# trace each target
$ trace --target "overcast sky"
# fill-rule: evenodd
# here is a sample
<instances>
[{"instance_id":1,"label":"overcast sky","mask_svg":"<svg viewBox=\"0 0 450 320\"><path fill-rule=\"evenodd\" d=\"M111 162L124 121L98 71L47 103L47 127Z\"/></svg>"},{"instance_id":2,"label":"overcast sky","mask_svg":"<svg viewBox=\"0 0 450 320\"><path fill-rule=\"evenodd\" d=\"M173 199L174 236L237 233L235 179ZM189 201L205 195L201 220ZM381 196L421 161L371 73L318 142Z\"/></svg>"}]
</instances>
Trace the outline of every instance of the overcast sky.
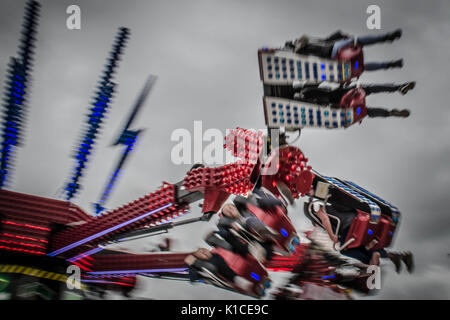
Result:
<instances>
[{"instance_id":1,"label":"overcast sky","mask_svg":"<svg viewBox=\"0 0 450 320\"><path fill-rule=\"evenodd\" d=\"M355 181L399 207L402 218L394 249L414 251L417 266L415 274L397 275L388 264L381 293L374 298L398 299L413 298L450 299L450 217L447 203L450 189L450 146L449 65L450 1L440 1L330 1L317 0L305 1L81 1L43 1L26 130L25 146L19 150L10 190L56 198L72 170L71 151L78 138L98 80L118 27L124 26L131 29L131 36L115 80L118 89L86 173L87 179L82 180L83 188L74 202L90 212L120 154L120 148L110 146L149 74L157 74L158 80L134 127L146 129L106 207L114 208L155 190L163 181L178 182L190 166L172 164L169 154L175 143L170 141L171 132L179 127L193 131L193 120L203 120L203 128L225 129L239 127L264 128L261 86L257 61L257 49L263 46L282 46L285 41L305 34L325 36L338 29L351 34L371 34L403 28L403 38L393 43L365 48L365 61L404 58L404 69L364 73L360 81L373 83L417 81L416 89L403 96L399 94L378 94L367 98L368 105L407 108L413 112L408 119L368 119L345 130L305 129L296 145L309 157L311 166L321 173ZM239 298L238 295L208 286L158 280L143 279L135 294L154 298L183 299ZM16 55L25 1L1 0L0 5L0 77L5 80L8 57ZM203 246L202 237L214 224L198 224L171 231L176 251L190 250ZM381 6L381 31L366 29L366 8L370 3ZM81 7L81 30L67 30L66 25L66 7L74 3ZM297 226L305 226L299 200L292 214ZM152 239L131 245L139 251L151 248L159 239ZM199 215L199 207L193 205L191 216Z\"/></svg>"}]
</instances>

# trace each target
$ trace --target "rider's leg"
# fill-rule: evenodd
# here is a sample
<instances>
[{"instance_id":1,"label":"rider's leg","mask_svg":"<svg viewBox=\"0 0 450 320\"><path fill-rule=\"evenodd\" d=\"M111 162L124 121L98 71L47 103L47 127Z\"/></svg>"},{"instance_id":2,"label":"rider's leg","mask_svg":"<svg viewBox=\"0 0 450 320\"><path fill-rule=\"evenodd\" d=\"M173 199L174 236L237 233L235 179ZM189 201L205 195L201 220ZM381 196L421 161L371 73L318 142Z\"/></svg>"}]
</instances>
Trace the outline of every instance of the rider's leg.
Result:
<instances>
[{"instance_id":1,"label":"rider's leg","mask_svg":"<svg viewBox=\"0 0 450 320\"><path fill-rule=\"evenodd\" d=\"M370 265L374 265L379 266L380 264L380 258L381 256L379 252L374 252L373 251L372 256L370 260Z\"/></svg>"},{"instance_id":2,"label":"rider's leg","mask_svg":"<svg viewBox=\"0 0 450 320\"><path fill-rule=\"evenodd\" d=\"M364 67L365 71L374 71L384 69L395 68L399 68L403 67L403 59L399 59L394 61L374 62L368 62L364 64Z\"/></svg>"},{"instance_id":3,"label":"rider's leg","mask_svg":"<svg viewBox=\"0 0 450 320\"><path fill-rule=\"evenodd\" d=\"M372 93L393 92L399 91L403 94L406 94L409 90L413 89L415 85L415 82L407 82L409 83L399 84L394 84L390 83L384 84L378 84L374 85L372 84L362 85L361 87L363 88L367 95L374 94Z\"/></svg>"},{"instance_id":4,"label":"rider's leg","mask_svg":"<svg viewBox=\"0 0 450 320\"><path fill-rule=\"evenodd\" d=\"M402 266L401 263L401 256L399 253L393 252L387 252L387 256L394 265L395 267L396 273L400 273L401 271Z\"/></svg>"},{"instance_id":5,"label":"rider's leg","mask_svg":"<svg viewBox=\"0 0 450 320\"><path fill-rule=\"evenodd\" d=\"M376 35L370 35L360 36L356 37L356 42L361 45L364 46L380 43L388 41L393 41L401 37L402 33L401 29L398 29L394 31L389 33L388 33Z\"/></svg>"},{"instance_id":6,"label":"rider's leg","mask_svg":"<svg viewBox=\"0 0 450 320\"><path fill-rule=\"evenodd\" d=\"M249 253L248 246L237 239L231 232L226 229L219 227L218 231L209 235L206 239L206 242L212 246L218 245L224 248L224 246L219 245L224 242L231 247L229 248L234 252L244 256ZM219 239L219 235L223 240Z\"/></svg>"},{"instance_id":7,"label":"rider's leg","mask_svg":"<svg viewBox=\"0 0 450 320\"><path fill-rule=\"evenodd\" d=\"M263 222L256 217L252 215L249 216L245 218L246 227L252 229L260 236L264 239L269 239L273 238L276 234L271 231Z\"/></svg>"},{"instance_id":8,"label":"rider's leg","mask_svg":"<svg viewBox=\"0 0 450 320\"><path fill-rule=\"evenodd\" d=\"M212 254L212 256L210 260L211 263L215 265L218 269L219 274L224 277L228 281L233 283L240 288L246 291L250 291L250 290L253 285L252 283L244 278L239 276L229 267L225 261L220 255L216 254Z\"/></svg>"},{"instance_id":9,"label":"rider's leg","mask_svg":"<svg viewBox=\"0 0 450 320\"><path fill-rule=\"evenodd\" d=\"M335 90L332 90L328 88L311 87L307 88L306 88L300 92L300 100L313 103L324 104L338 103L340 100L338 95L337 97Z\"/></svg>"},{"instance_id":10,"label":"rider's leg","mask_svg":"<svg viewBox=\"0 0 450 320\"><path fill-rule=\"evenodd\" d=\"M225 205L224 205L222 209L222 211L223 215L229 218L237 219L240 215L239 211L238 210L234 204L229 203Z\"/></svg>"},{"instance_id":11,"label":"rider's leg","mask_svg":"<svg viewBox=\"0 0 450 320\"><path fill-rule=\"evenodd\" d=\"M390 116L397 117L408 117L410 113L407 109L399 110L395 109L389 110L382 108L376 108L368 107L367 109L367 113L368 117L374 118L375 117L392 117Z\"/></svg>"},{"instance_id":12,"label":"rider's leg","mask_svg":"<svg viewBox=\"0 0 450 320\"><path fill-rule=\"evenodd\" d=\"M371 256L369 252L362 247L358 247L360 248L353 248L344 250L341 252L342 254L358 260L363 263L369 265L370 263Z\"/></svg>"}]
</instances>

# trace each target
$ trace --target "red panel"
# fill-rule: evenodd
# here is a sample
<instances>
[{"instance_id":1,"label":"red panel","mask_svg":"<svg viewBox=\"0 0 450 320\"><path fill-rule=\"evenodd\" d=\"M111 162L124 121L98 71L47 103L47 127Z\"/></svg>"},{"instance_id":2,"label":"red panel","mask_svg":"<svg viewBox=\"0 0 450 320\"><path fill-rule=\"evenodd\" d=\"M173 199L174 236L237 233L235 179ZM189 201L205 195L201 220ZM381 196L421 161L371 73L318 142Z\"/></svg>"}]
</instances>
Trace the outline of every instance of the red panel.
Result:
<instances>
[{"instance_id":1,"label":"red panel","mask_svg":"<svg viewBox=\"0 0 450 320\"><path fill-rule=\"evenodd\" d=\"M351 109L353 113L353 123L359 122L365 117L367 116L367 109L365 99L366 95L365 91L361 88L355 88L346 93L342 98L340 104L341 108Z\"/></svg>"},{"instance_id":2,"label":"red panel","mask_svg":"<svg viewBox=\"0 0 450 320\"><path fill-rule=\"evenodd\" d=\"M269 227L278 232L278 236L276 238L276 245L281 249L284 254L288 255L289 251L288 247L293 237L297 235L296 231L290 220L287 216L285 211L281 207L277 207L272 210L263 210L256 206L247 203L247 208L260 220ZM286 236L281 234L282 228L287 234Z\"/></svg>"},{"instance_id":3,"label":"red panel","mask_svg":"<svg viewBox=\"0 0 450 320\"><path fill-rule=\"evenodd\" d=\"M263 285L266 279L268 279L268 274L265 268L252 256L248 254L244 257L240 255L224 249L219 247L217 247L210 251L219 255L224 259L227 264L237 275L242 277L246 279L254 284L253 289L253 294L259 295L259 289L264 287ZM253 273L259 276L259 280L257 280L250 275ZM236 291L242 292L239 288L235 287Z\"/></svg>"},{"instance_id":4,"label":"red panel","mask_svg":"<svg viewBox=\"0 0 450 320\"><path fill-rule=\"evenodd\" d=\"M229 193L220 190L208 189L204 191L204 199L202 207L202 213L209 212L218 212L222 206L224 202L228 199L229 195Z\"/></svg>"},{"instance_id":5,"label":"red panel","mask_svg":"<svg viewBox=\"0 0 450 320\"><path fill-rule=\"evenodd\" d=\"M337 59L340 61L349 61L351 65L352 75L351 73L351 78L357 78L361 75L364 70L364 59L362 47L359 45L351 45L340 49L337 55ZM355 67L357 62L357 69Z\"/></svg>"},{"instance_id":6,"label":"red panel","mask_svg":"<svg viewBox=\"0 0 450 320\"><path fill-rule=\"evenodd\" d=\"M352 238L355 239L351 244L347 246L347 249L356 248L362 245L366 235L368 229L370 218L370 214L357 210L357 216L353 220L346 238L345 242Z\"/></svg>"},{"instance_id":7,"label":"red panel","mask_svg":"<svg viewBox=\"0 0 450 320\"><path fill-rule=\"evenodd\" d=\"M391 244L393 236L395 232L395 226L390 218L384 215L381 216L378 223L370 223L370 214L357 210L358 214L353 221L346 239L346 241L352 238L356 239L346 248L354 248L368 245L374 238L379 242L371 249L376 250L386 248Z\"/></svg>"},{"instance_id":8,"label":"red panel","mask_svg":"<svg viewBox=\"0 0 450 320\"><path fill-rule=\"evenodd\" d=\"M373 250L377 250L382 249L387 247L391 244L394 233L396 228L392 221L388 216L382 215L378 223L374 229L372 235L366 234L366 238L364 242L367 246L374 238L379 242L373 247Z\"/></svg>"}]
</instances>

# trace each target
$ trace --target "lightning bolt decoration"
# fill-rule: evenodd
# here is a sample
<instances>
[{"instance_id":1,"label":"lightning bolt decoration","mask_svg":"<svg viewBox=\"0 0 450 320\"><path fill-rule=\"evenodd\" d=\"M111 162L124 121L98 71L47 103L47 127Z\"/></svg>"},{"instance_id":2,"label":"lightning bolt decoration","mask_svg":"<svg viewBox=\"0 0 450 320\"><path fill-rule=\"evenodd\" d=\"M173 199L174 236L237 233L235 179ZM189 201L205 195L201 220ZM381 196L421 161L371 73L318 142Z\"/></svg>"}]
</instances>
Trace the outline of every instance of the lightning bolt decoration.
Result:
<instances>
[{"instance_id":1,"label":"lightning bolt decoration","mask_svg":"<svg viewBox=\"0 0 450 320\"><path fill-rule=\"evenodd\" d=\"M121 156L108 180L104 190L100 196L98 202L94 204L94 209L96 214L100 214L105 209L103 206L108 199L114 187L118 180L121 171L132 150L134 149L138 136L142 131L142 129L134 130L130 129L139 111L144 104L150 92L156 81L157 77L153 75L150 75L147 80L131 112L121 133L112 145L123 145L124 149Z\"/></svg>"},{"instance_id":2,"label":"lightning bolt decoration","mask_svg":"<svg viewBox=\"0 0 450 320\"><path fill-rule=\"evenodd\" d=\"M36 1L27 1L25 8L24 21L22 25L22 37L20 41L19 49L17 58L11 57L7 72L7 77L4 104L1 138L2 138L0 156L0 188L3 188L10 179L9 174L11 173L13 156L15 149L23 144L23 140L22 133L25 122L26 110L26 97L29 90L32 65L36 37L40 8L40 4Z\"/></svg>"},{"instance_id":3,"label":"lightning bolt decoration","mask_svg":"<svg viewBox=\"0 0 450 320\"><path fill-rule=\"evenodd\" d=\"M81 141L77 147L74 155L75 163L75 167L71 176L64 190L66 200L71 200L79 190L81 186L79 182L88 161L88 156L92 153L99 130L101 126L102 120L106 113L114 93L115 83L112 82L114 74L129 35L129 29L121 27L118 32L102 76L100 80L97 92L87 120L87 127Z\"/></svg>"}]
</instances>

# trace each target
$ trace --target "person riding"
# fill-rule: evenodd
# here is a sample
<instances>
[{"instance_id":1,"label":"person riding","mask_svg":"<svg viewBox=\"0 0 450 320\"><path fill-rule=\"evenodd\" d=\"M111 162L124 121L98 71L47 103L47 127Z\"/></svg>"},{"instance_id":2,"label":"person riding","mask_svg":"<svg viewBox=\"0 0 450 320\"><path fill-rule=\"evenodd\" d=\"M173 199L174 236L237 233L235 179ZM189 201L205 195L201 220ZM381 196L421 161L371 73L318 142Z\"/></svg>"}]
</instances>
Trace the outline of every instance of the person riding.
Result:
<instances>
[{"instance_id":1,"label":"person riding","mask_svg":"<svg viewBox=\"0 0 450 320\"><path fill-rule=\"evenodd\" d=\"M191 282L203 279L201 272L205 270L213 274L217 274L221 276L229 282L233 284L237 287L246 292L251 291L253 284L252 282L238 275L231 269L223 258L218 254L212 252L205 248L200 248L187 256L184 261L189 268L189 277Z\"/></svg>"},{"instance_id":2,"label":"person riding","mask_svg":"<svg viewBox=\"0 0 450 320\"><path fill-rule=\"evenodd\" d=\"M332 242L343 245L344 243L352 223L357 214L356 210L337 203L334 203L325 207L322 204L315 214L320 221L322 227L327 233ZM355 248L346 249L341 251L342 254L358 260L367 265L380 265L380 258L388 258L395 266L397 274L401 271L401 261L406 265L408 272L413 272L413 257L411 252L389 252L385 249L373 250L373 247L377 244L374 240L366 246L362 246ZM317 224L316 220L309 215L309 203L305 203L305 212L308 218L315 224ZM329 215L339 219L340 225L338 232L336 233L337 224L335 219L330 219ZM314 196L314 192L312 189L309 194L310 196Z\"/></svg>"},{"instance_id":3,"label":"person riding","mask_svg":"<svg viewBox=\"0 0 450 320\"><path fill-rule=\"evenodd\" d=\"M318 84L306 81L297 81L291 86L266 86L265 91L266 95L306 102L316 104L327 106L328 105L339 106L343 97L352 90L359 88L363 89L366 95L370 95L375 93L392 92L399 92L404 95L410 90L414 89L415 85L414 81L401 84L385 83L387 84L364 84L358 85L354 83L348 85L325 82ZM390 110L383 108L366 107L368 117L388 117L392 116L401 117L408 117L411 113L406 109L400 110L394 109Z\"/></svg>"},{"instance_id":4,"label":"person riding","mask_svg":"<svg viewBox=\"0 0 450 320\"><path fill-rule=\"evenodd\" d=\"M305 35L293 41L287 41L282 49L304 55L312 55L333 60L338 54L340 49L350 46L356 46L358 45L362 47L385 42L392 42L401 37L402 33L401 29L398 29L392 32L378 35L368 35L356 37L344 34L340 31L337 31L328 37L323 39L309 37ZM403 59L392 61L364 63L364 69L368 71L373 71L383 69L395 68L396 67L401 68L403 65Z\"/></svg>"}]
</instances>

